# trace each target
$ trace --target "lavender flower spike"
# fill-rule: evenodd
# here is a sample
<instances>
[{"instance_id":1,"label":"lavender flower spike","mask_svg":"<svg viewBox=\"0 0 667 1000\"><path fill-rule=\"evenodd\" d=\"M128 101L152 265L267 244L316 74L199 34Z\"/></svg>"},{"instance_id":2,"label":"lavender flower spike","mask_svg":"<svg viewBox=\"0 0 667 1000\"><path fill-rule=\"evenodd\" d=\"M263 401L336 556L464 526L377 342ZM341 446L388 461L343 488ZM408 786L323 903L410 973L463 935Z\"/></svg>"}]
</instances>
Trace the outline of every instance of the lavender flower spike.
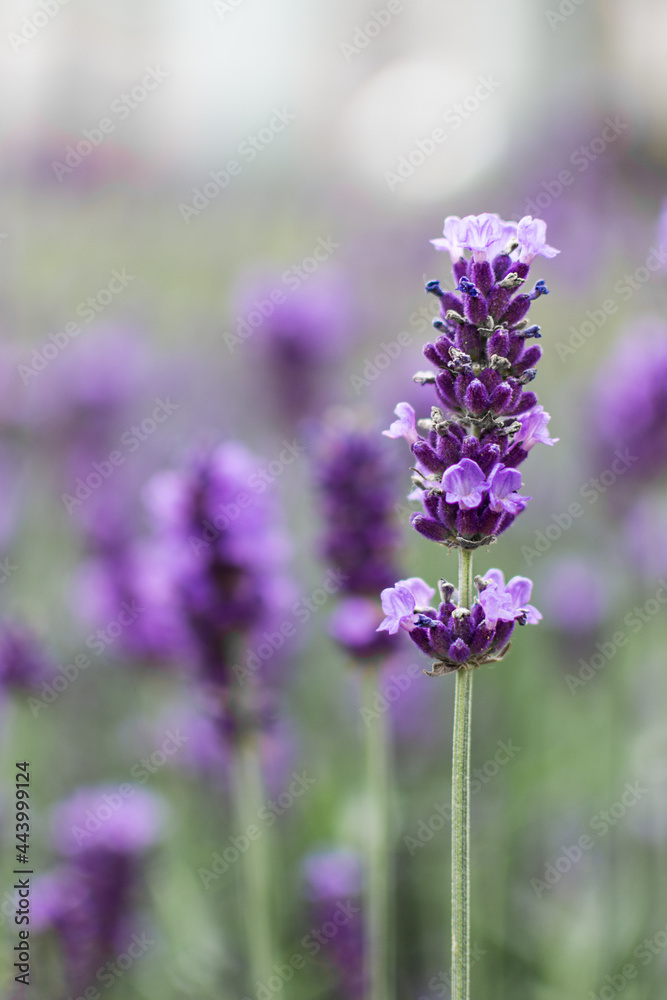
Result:
<instances>
[{"instance_id":1,"label":"lavender flower spike","mask_svg":"<svg viewBox=\"0 0 667 1000\"><path fill-rule=\"evenodd\" d=\"M439 335L422 349L434 372L419 372L413 380L437 393L429 408L430 418L418 420L408 404L398 404L397 419L385 433L386 437L405 437L412 452L412 481L421 497L424 512L411 515L412 527L431 541L458 550L459 576L457 591L442 579L439 584L441 601L437 610L419 606L431 590L423 581L403 580L381 592L385 618L378 629L394 635L402 629L433 662L430 677L456 672L456 686L452 765L452 968L451 1000L468 1000L470 993L469 845L470 749L472 680L474 668L500 660L506 655L515 625L536 624L542 616L529 602L533 583L524 577L514 577L506 586L501 571L492 569L484 578L473 578L472 562L474 549L489 544L510 527L531 498L519 494L523 479L518 468L536 443L555 444L545 429L549 419L533 391L526 388L535 378L542 348L528 342L541 336L539 327L526 319L532 304L549 292L541 278L530 291L523 288L536 257L553 258L560 252L547 242L545 221L526 216L515 225L490 212L477 216L447 216L442 238L431 241L437 250L450 252L454 290L444 290L438 279L427 282L426 291L438 300L440 315L432 322Z\"/></svg>"}]
</instances>

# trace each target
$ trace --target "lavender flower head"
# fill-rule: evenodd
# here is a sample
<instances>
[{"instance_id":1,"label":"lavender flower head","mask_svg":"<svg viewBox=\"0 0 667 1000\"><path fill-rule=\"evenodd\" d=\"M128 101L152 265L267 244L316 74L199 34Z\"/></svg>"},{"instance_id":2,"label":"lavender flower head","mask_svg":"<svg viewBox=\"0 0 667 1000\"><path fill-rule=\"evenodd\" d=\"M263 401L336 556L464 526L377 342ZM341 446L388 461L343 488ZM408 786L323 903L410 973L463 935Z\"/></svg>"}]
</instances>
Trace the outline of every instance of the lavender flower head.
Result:
<instances>
[{"instance_id":1,"label":"lavender flower head","mask_svg":"<svg viewBox=\"0 0 667 1000\"><path fill-rule=\"evenodd\" d=\"M165 817L161 800L145 790L135 786L129 795L122 795L118 787L110 785L79 790L54 810L53 839L58 852L66 859L60 867L37 884L34 903L36 929L53 928L61 942L67 984L70 991L81 992L96 981L96 973L108 960L125 951L132 942L137 893L140 888L144 854L157 840Z\"/></svg>"},{"instance_id":2,"label":"lavender flower head","mask_svg":"<svg viewBox=\"0 0 667 1000\"><path fill-rule=\"evenodd\" d=\"M257 466L253 456L238 444L228 443L192 461L184 470L161 473L150 482L147 495L154 531L169 567L169 582L204 679L218 689L227 689L233 679L230 674L242 647L259 640L259 633L284 620L294 593L286 568L289 548L272 496L251 486ZM257 674L257 680L267 681L277 658L273 658Z\"/></svg>"},{"instance_id":3,"label":"lavender flower head","mask_svg":"<svg viewBox=\"0 0 667 1000\"><path fill-rule=\"evenodd\" d=\"M464 665L468 669L502 659L509 648L509 641L515 625L537 624L542 616L529 602L533 583L525 577L514 577L506 586L501 570L491 569L484 576L475 578L478 595L470 609L457 606L458 595L453 585L443 580L439 581L440 601L437 609L429 604L435 592L420 577L402 581L382 592L382 605L386 616L379 629L394 634L400 629L408 632L413 642L435 661L429 676L436 676L457 670Z\"/></svg>"},{"instance_id":4,"label":"lavender flower head","mask_svg":"<svg viewBox=\"0 0 667 1000\"><path fill-rule=\"evenodd\" d=\"M343 848L315 852L304 859L302 866L305 893L310 902L311 931L317 940L325 940L321 953L322 958L332 967L338 978L340 995L352 1000L362 1000L366 994L364 971L364 935L360 900L363 884L361 858L354 852ZM330 923L338 932L333 936L326 933Z\"/></svg>"},{"instance_id":5,"label":"lavender flower head","mask_svg":"<svg viewBox=\"0 0 667 1000\"><path fill-rule=\"evenodd\" d=\"M542 349L527 342L541 336L538 325L528 325L527 315L533 301L549 291L540 279L529 293L521 291L536 256L553 257L559 252L547 243L545 222L528 216L516 223L506 222L494 214L446 218L442 238L430 242L451 256L455 291L442 290L439 281L430 281L425 289L439 300L441 316L433 321L439 337L424 347L424 354L436 370L417 373L416 382L435 387L438 398L427 419L418 420L412 406L400 402L395 411L397 419L384 434L392 438L405 437L415 458L412 499L421 499L424 511L411 516L412 527L427 538L450 547L473 549L490 543L513 523L531 498L523 494L520 466L537 443L554 444L547 431L549 416L525 386L533 380ZM420 647L435 658L435 674L497 660L504 655L515 623L537 622L539 614L527 604L532 583L517 576L506 587L499 571L493 570L478 580L479 595L472 608L456 607L452 586L441 581L441 602L437 611L429 607L422 581L404 580L382 593L386 617L380 628L387 631L406 630Z\"/></svg>"},{"instance_id":6,"label":"lavender flower head","mask_svg":"<svg viewBox=\"0 0 667 1000\"><path fill-rule=\"evenodd\" d=\"M398 481L395 468L380 445L375 434L335 425L322 441L316 469L317 483L320 491L325 529L322 547L323 557L335 570L342 599L331 620L331 634L354 658L363 660L388 653L396 647L390 636L381 636L376 632L382 616L377 599L378 593L395 579L397 574L396 561L400 537L394 509L398 499Z\"/></svg>"}]
</instances>

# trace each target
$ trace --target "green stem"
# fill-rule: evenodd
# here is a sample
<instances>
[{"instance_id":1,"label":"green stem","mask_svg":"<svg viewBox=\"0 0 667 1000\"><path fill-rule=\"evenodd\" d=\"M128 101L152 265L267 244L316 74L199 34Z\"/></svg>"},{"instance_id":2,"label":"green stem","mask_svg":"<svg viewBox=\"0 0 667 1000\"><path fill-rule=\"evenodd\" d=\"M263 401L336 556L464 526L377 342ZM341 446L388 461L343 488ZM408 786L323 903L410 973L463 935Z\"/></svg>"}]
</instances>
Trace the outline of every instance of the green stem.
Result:
<instances>
[{"instance_id":1,"label":"green stem","mask_svg":"<svg viewBox=\"0 0 667 1000\"><path fill-rule=\"evenodd\" d=\"M470 750L473 670L459 669L456 676L455 710L453 735L452 786L451 907L451 976L452 980L451 995L452 1000L470 1000L470 870L469 849L470 827ZM472 574L472 551L461 548L459 552L459 601L461 606L470 608L472 602L473 579Z\"/></svg>"},{"instance_id":2,"label":"green stem","mask_svg":"<svg viewBox=\"0 0 667 1000\"><path fill-rule=\"evenodd\" d=\"M368 801L371 812L367 845L368 849L366 907L366 919L368 1000L392 1000L394 995L392 970L393 964L389 949L389 935L392 908L390 840L391 836L390 815L390 758L389 713L385 711L376 712L375 702L380 674L379 668L364 668L364 702L371 711L366 718L366 752Z\"/></svg>"},{"instance_id":3,"label":"green stem","mask_svg":"<svg viewBox=\"0 0 667 1000\"><path fill-rule=\"evenodd\" d=\"M252 996L259 982L265 985L271 974L275 954L272 937L271 902L271 866L267 831L263 830L257 840L250 840L247 832L249 827L257 825L258 814L265 800L259 748L258 734L252 730L241 735L236 744L236 769L234 791L239 836L248 837L249 846L242 855L242 908L246 931L246 940L248 976L252 981Z\"/></svg>"}]
</instances>

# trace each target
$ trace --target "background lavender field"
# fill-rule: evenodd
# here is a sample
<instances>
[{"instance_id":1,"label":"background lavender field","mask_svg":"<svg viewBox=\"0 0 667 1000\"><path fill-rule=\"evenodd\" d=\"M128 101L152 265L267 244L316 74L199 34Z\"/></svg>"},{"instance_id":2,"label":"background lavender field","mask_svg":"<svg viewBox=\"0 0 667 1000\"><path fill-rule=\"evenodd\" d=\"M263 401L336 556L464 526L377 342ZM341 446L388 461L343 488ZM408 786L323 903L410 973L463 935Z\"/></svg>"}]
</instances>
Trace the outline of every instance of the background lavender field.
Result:
<instances>
[{"instance_id":1,"label":"background lavender field","mask_svg":"<svg viewBox=\"0 0 667 1000\"><path fill-rule=\"evenodd\" d=\"M288 542L279 617L264 641L241 655L271 661L283 676L277 721L264 738L267 803L259 834L270 843L282 966L296 956L294 975L269 994L299 1000L356 996L339 969L354 962L358 914L318 949L311 943L333 904L360 901L356 861L369 830L361 762L364 725L356 673L328 633L338 586L320 552L323 524L314 468L323 429L353 421L379 436L400 399L424 407L423 389L412 382L436 309L424 282L447 278L448 262L430 246L446 215L487 212L544 218L559 257L533 265L552 293L535 304L531 319L542 327L539 391L558 445L536 450L524 481L532 501L513 529L477 561L535 579L532 601L545 615L539 628L522 630L505 662L477 672L473 751L473 984L476 998L667 998L667 695L664 660L667 559L667 223L660 220L667 189L665 10L648 0L353 3L73 0L32 5L6 0L1 17L3 105L0 204L0 469L4 488L0 510L1 851L0 962L3 996L68 997L53 901L71 866L71 816L57 806L87 787L115 800L131 782L137 818L99 820L141 855L141 887L125 931L150 943L98 986L100 996L169 1000L244 997L243 907L228 763L207 720L158 572L142 562L153 477L227 441L241 442L253 455L248 491L278 504ZM394 742L398 995L421 1000L447 997L449 777L453 679L423 677L429 661L410 646L393 657L386 683ZM13 988L14 762L31 761L33 897L32 987ZM408 450L384 438L388 460L397 462L396 512L406 575L455 578L455 559L410 529ZM336 849L331 895L313 888L313 855ZM276 298L290 318L290 339L280 327Z\"/></svg>"}]
</instances>

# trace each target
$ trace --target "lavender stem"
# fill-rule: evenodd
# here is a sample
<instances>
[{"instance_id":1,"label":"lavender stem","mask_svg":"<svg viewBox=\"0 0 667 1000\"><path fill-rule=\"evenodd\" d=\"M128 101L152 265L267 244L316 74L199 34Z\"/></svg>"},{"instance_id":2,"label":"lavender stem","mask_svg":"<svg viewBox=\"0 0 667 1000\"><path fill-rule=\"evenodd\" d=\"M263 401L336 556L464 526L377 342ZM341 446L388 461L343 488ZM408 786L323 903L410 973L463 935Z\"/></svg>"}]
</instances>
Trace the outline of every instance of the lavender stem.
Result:
<instances>
[{"instance_id":1,"label":"lavender stem","mask_svg":"<svg viewBox=\"0 0 667 1000\"><path fill-rule=\"evenodd\" d=\"M366 939L368 1000L392 1000L394 993L392 966L390 955L389 940L392 906L391 877L390 764L389 712L373 712L374 717L366 723L367 792L371 814L367 844L368 852L367 872ZM380 675L380 668L368 667L363 670L365 705L373 711Z\"/></svg>"},{"instance_id":2,"label":"lavender stem","mask_svg":"<svg viewBox=\"0 0 667 1000\"><path fill-rule=\"evenodd\" d=\"M451 903L451 957L452 1000L470 1000L470 979L470 868L469 849L470 827L470 758L472 691L473 671L463 667L456 672L455 709L453 735L452 782ZM473 594L472 549L459 548L459 606L471 608Z\"/></svg>"},{"instance_id":3,"label":"lavender stem","mask_svg":"<svg viewBox=\"0 0 667 1000\"><path fill-rule=\"evenodd\" d=\"M242 907L246 931L247 974L252 983L252 997L260 982L264 986L271 975L275 952L272 931L271 908L271 871L269 847L265 830L258 839L251 842L242 857L242 877L241 881ZM265 801L264 789L257 732L248 731L242 734L236 743L234 793L239 836L246 836L249 827L257 824L258 813Z\"/></svg>"}]
</instances>

